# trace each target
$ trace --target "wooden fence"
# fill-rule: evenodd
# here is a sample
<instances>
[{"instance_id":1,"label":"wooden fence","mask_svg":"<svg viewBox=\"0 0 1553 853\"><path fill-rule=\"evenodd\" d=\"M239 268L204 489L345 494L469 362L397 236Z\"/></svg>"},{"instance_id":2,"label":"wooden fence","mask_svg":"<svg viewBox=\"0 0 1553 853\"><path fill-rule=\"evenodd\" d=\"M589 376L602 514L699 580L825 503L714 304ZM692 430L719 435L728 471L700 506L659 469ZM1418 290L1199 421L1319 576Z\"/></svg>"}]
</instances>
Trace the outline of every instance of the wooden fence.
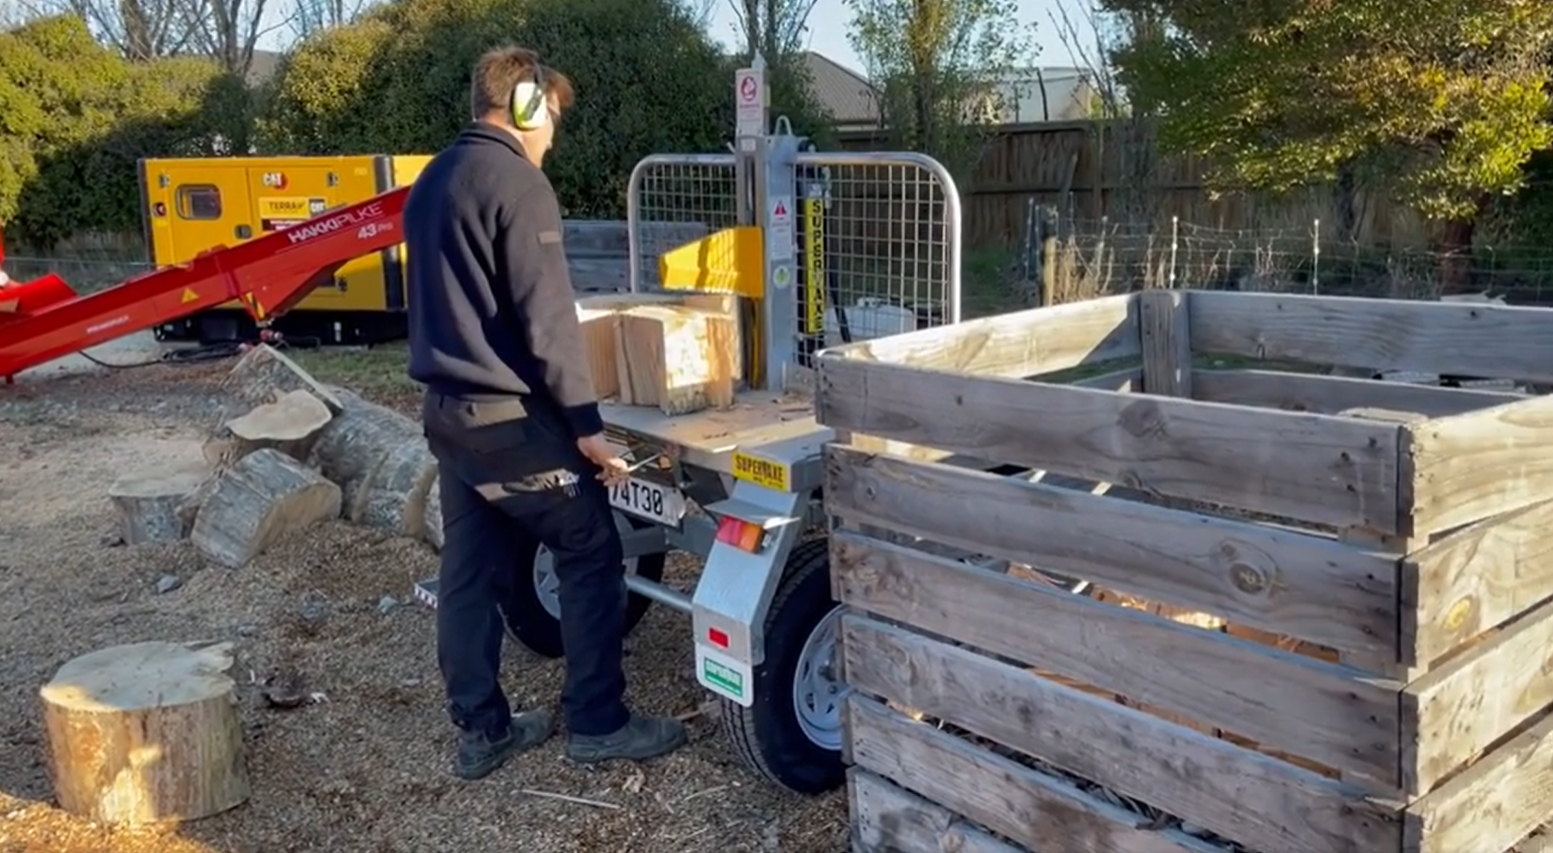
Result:
<instances>
[{"instance_id":1,"label":"wooden fence","mask_svg":"<svg viewBox=\"0 0 1553 853\"><path fill-rule=\"evenodd\" d=\"M1204 184L1205 164L1196 157L1160 157L1147 127L1134 123L1063 122L1004 126L987 142L979 165L961 188L965 196L964 227L967 245L1017 247L1025 235L1032 205L1050 205L1074 220L1148 221L1166 235L1172 215L1197 225L1236 230L1307 228L1319 219L1324 234L1343 243L1421 245L1431 233L1417 215L1362 192L1340 192L1335 188L1301 191L1279 199L1263 195L1232 195L1214 199ZM847 131L840 134L840 145L849 150L882 150L890 146L883 132Z\"/></svg>"},{"instance_id":2,"label":"wooden fence","mask_svg":"<svg viewBox=\"0 0 1553 853\"><path fill-rule=\"evenodd\" d=\"M1553 382L1553 314L1541 309L1219 292L1152 291L1012 314L835 349L820 357L818 416L850 442L828 448L826 506L839 523L832 539L833 588L843 605L843 659L856 841L862 853L1164 851L1183 853L1495 853L1545 849L1538 828L1553 815L1553 670L1545 665L1553 634L1553 398L1351 379L1314 373L1317 363ZM1193 359L1272 359L1287 371L1196 369ZM1053 371L1120 368L1070 384Z\"/></svg>"}]
</instances>

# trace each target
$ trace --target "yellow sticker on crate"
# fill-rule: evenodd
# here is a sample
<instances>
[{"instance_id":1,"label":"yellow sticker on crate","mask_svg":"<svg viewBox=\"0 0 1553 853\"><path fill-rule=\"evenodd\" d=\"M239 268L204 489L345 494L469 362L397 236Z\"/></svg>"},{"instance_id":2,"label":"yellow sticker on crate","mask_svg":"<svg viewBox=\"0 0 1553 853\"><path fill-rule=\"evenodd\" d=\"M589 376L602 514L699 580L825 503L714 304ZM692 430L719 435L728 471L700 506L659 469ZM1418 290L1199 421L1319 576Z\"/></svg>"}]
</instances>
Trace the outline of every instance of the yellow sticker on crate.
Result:
<instances>
[{"instance_id":1,"label":"yellow sticker on crate","mask_svg":"<svg viewBox=\"0 0 1553 853\"><path fill-rule=\"evenodd\" d=\"M790 466L775 462L740 451L734 451L732 458L732 473L736 479L778 491L788 491L791 480Z\"/></svg>"}]
</instances>

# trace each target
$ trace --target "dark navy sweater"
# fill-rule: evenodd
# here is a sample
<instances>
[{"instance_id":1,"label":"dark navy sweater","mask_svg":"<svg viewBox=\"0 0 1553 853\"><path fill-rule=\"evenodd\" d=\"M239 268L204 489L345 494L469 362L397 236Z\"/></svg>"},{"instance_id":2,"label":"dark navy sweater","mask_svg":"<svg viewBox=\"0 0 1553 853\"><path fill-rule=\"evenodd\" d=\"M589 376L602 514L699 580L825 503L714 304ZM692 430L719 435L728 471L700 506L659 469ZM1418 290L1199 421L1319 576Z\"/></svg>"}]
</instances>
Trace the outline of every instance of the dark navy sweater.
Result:
<instances>
[{"instance_id":1,"label":"dark navy sweater","mask_svg":"<svg viewBox=\"0 0 1553 853\"><path fill-rule=\"evenodd\" d=\"M410 191L403 214L406 249L410 376L434 392L460 397L520 397L531 411L561 417L576 437L598 434L603 427L580 332L562 239L562 223L558 201L545 174L526 159L516 138L496 126L476 122L427 164Z\"/></svg>"}]
</instances>

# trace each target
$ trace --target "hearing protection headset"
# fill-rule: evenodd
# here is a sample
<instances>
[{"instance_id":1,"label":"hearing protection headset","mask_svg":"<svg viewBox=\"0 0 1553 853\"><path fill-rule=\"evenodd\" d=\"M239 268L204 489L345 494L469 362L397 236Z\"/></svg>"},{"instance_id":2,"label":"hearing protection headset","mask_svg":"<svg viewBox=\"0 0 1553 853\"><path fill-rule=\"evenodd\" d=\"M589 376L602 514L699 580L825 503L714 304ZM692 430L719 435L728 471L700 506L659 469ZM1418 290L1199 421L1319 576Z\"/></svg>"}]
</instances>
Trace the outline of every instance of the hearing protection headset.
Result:
<instances>
[{"instance_id":1,"label":"hearing protection headset","mask_svg":"<svg viewBox=\"0 0 1553 853\"><path fill-rule=\"evenodd\" d=\"M533 131L545 125L550 114L545 92L545 85L543 67L537 62L533 66L532 79L519 81L514 88L511 98L511 115L515 127L523 131Z\"/></svg>"}]
</instances>

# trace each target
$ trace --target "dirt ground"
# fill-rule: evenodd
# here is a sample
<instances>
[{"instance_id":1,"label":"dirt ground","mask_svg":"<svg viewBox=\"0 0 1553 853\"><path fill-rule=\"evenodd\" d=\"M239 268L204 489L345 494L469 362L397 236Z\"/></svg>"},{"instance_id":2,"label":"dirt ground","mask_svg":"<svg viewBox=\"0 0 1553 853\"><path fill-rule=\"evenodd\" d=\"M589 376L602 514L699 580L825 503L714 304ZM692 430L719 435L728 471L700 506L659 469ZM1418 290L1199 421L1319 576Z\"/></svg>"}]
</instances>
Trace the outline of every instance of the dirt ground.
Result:
<instances>
[{"instance_id":1,"label":"dirt ground","mask_svg":"<svg viewBox=\"0 0 1553 853\"><path fill-rule=\"evenodd\" d=\"M479 783L461 783L447 773L454 735L445 715L434 658L432 613L409 599L411 582L435 573L436 555L421 543L332 522L236 571L205 564L191 546L117 546L106 490L119 471L198 456L198 442L220 413L213 386L230 361L46 376L0 392L0 708L0 853L435 853L610 851L614 853L836 853L847 849L847 807L841 791L818 799L789 795L747 774L728 752L705 694L693 681L691 641L683 617L659 607L652 610L628 642L631 701L647 712L695 715L688 748L652 763L587 769L566 762L559 737ZM144 640L233 640L254 790L250 802L234 810L166 832L111 830L69 817L52 805L36 692L67 659L101 647ZM505 682L517 705L556 707L562 665L508 647ZM278 670L296 673L327 700L285 712L265 707L255 682ZM331 378L391 405L410 405L411 390L346 358ZM670 573L687 589L697 565L677 554Z\"/></svg>"}]
</instances>

